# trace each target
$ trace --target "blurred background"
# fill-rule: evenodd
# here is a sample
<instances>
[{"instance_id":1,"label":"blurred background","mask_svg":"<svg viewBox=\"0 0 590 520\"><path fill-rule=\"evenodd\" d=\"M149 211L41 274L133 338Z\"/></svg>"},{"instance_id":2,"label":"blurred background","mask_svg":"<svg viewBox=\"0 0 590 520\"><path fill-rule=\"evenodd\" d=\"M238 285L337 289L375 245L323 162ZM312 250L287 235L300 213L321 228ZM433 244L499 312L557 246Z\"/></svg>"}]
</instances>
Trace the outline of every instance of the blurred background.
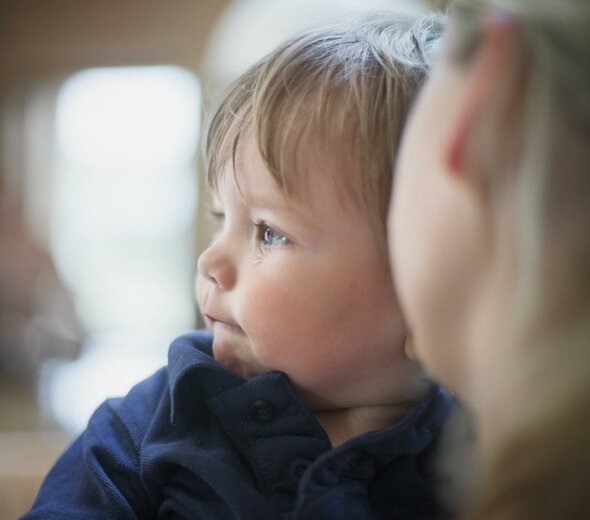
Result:
<instances>
[{"instance_id":1,"label":"blurred background","mask_svg":"<svg viewBox=\"0 0 590 520\"><path fill-rule=\"evenodd\" d=\"M168 345L174 337L201 324L194 302L193 283L196 258L211 237L208 220L204 218L207 196L198 162L202 116L229 81L300 26L367 10L426 11L422 4L409 0L104 0L0 0L0 518L14 518L29 507L43 476L70 440L83 429L93 409L107 397L125 394L131 386L165 364Z\"/></svg>"}]
</instances>

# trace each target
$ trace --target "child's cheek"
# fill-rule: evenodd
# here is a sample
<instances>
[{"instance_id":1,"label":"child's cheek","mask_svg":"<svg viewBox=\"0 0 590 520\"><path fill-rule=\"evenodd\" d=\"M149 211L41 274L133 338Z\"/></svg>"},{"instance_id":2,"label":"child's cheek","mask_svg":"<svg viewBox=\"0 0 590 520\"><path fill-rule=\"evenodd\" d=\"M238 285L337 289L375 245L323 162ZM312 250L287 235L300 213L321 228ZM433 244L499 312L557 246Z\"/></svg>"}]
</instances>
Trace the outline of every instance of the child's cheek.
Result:
<instances>
[{"instance_id":1,"label":"child's cheek","mask_svg":"<svg viewBox=\"0 0 590 520\"><path fill-rule=\"evenodd\" d=\"M245 306L242 313L241 325L248 339L253 352L260 362L274 370L285 370L280 360L284 361L283 345L289 341L294 325L290 320L286 320L285 305L275 299L269 299L268 294L257 296L251 296L250 303Z\"/></svg>"},{"instance_id":2,"label":"child's cheek","mask_svg":"<svg viewBox=\"0 0 590 520\"><path fill-rule=\"evenodd\" d=\"M253 351L260 361L271 368L277 370L286 371L293 365L293 359L308 340L310 333L314 333L313 317L309 312L309 304L305 287L309 281L283 277L282 279L274 278L266 283L261 283L247 291L242 299L240 323L249 339Z\"/></svg>"}]
</instances>

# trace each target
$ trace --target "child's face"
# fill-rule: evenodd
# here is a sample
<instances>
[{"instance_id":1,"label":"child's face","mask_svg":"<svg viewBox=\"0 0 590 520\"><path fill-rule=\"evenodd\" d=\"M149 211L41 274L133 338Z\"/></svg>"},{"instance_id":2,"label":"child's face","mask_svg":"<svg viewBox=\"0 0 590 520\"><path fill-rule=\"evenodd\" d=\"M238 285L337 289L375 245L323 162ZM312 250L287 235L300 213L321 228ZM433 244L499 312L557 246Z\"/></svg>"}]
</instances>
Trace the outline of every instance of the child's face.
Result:
<instances>
[{"instance_id":1,"label":"child's face","mask_svg":"<svg viewBox=\"0 0 590 520\"><path fill-rule=\"evenodd\" d=\"M390 404L416 366L403 355L405 332L392 285L387 257L379 247L369 220L353 203L346 204L335 188L331 176L310 166L308 170L309 194L305 197L286 196L276 185L265 167L252 138L246 138L238 157L239 190L236 185L230 163L223 174L216 195L217 211L223 215L221 231L198 261L197 295L201 311L214 335L213 352L218 362L246 378L271 370L284 371L311 408L352 406L362 404Z\"/></svg>"}]
</instances>

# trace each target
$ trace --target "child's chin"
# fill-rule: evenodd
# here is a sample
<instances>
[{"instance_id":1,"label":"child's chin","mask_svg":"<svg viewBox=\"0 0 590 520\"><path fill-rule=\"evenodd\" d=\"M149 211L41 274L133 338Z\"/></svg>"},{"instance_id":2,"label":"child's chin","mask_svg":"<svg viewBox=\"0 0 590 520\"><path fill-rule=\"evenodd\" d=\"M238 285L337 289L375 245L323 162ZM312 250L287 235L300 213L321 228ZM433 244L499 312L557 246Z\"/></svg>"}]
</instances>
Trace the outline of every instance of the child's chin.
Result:
<instances>
[{"instance_id":1,"label":"child's chin","mask_svg":"<svg viewBox=\"0 0 590 520\"><path fill-rule=\"evenodd\" d=\"M248 355L247 347L240 347L233 343L229 343L226 341L216 341L214 338L213 347L213 356L223 367L244 378L248 379L260 374L269 371L257 363L244 358Z\"/></svg>"}]
</instances>

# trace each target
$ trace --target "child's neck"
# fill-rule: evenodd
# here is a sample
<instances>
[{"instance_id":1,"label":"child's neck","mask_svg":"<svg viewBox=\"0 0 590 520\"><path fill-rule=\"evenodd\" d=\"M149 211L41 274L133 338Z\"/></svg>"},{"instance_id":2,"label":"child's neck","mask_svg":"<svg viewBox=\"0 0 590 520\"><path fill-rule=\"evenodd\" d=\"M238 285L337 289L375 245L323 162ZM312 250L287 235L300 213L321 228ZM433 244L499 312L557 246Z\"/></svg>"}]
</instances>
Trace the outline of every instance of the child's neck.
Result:
<instances>
[{"instance_id":1,"label":"child's neck","mask_svg":"<svg viewBox=\"0 0 590 520\"><path fill-rule=\"evenodd\" d=\"M416 405L417 401L391 405L380 405L330 410L314 411L314 415L326 432L333 447L337 446L364 433L389 427L397 422L412 408Z\"/></svg>"}]
</instances>

